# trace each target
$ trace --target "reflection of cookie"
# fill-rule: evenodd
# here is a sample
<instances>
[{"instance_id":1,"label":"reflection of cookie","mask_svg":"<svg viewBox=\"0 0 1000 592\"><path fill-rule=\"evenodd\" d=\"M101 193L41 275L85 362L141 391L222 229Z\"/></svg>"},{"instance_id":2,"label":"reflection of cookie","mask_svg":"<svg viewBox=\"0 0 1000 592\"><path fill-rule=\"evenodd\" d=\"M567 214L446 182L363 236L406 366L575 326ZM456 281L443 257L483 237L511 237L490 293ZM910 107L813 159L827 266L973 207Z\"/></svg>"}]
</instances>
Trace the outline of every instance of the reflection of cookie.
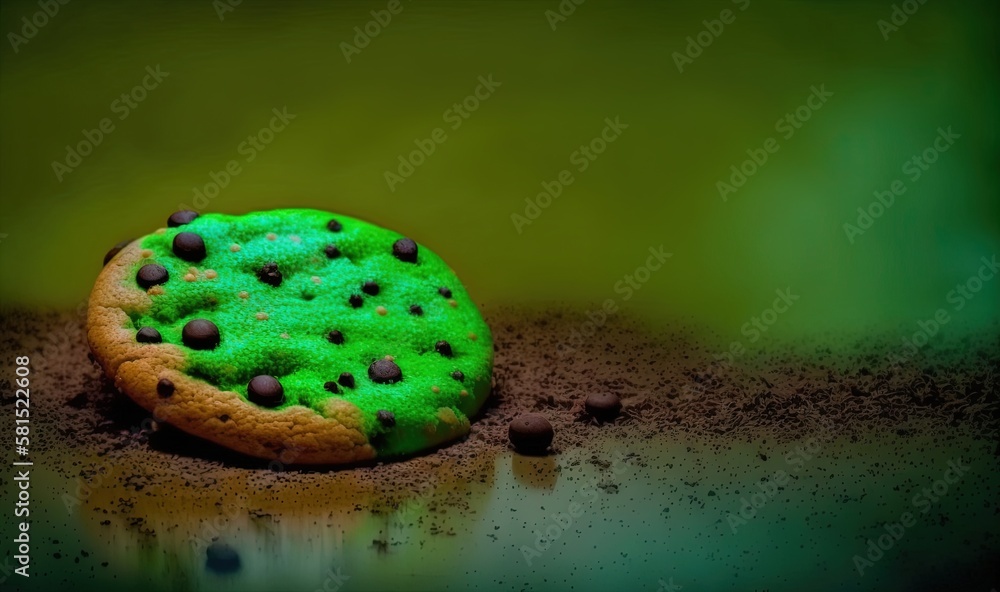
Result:
<instances>
[{"instance_id":1,"label":"reflection of cookie","mask_svg":"<svg viewBox=\"0 0 1000 592\"><path fill-rule=\"evenodd\" d=\"M493 351L490 331L462 286L441 258L409 239L362 221L313 210L279 210L241 215L174 213L165 228L129 244L111 257L92 290L87 333L95 357L118 386L161 421L246 454L291 463L342 463L414 452L463 435L490 389Z\"/></svg>"}]
</instances>

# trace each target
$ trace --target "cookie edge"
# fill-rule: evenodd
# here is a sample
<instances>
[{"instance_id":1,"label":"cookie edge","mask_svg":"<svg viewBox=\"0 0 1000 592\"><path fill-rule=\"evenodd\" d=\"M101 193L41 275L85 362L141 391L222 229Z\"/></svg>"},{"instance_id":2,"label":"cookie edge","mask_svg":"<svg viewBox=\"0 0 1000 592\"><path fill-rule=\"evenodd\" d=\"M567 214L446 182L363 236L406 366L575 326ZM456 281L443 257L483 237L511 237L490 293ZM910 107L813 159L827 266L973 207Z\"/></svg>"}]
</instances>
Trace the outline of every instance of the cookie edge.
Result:
<instances>
[{"instance_id":1,"label":"cookie edge","mask_svg":"<svg viewBox=\"0 0 1000 592\"><path fill-rule=\"evenodd\" d=\"M151 295L138 289L127 288L133 269L142 259L141 238L125 247L109 261L96 280L90 296L87 318L87 338L92 354L108 378L134 401L152 414L155 420L164 421L187 433L247 455L288 464L347 464L376 458L376 451L364 435L360 410L354 405L341 399L332 399L325 416L305 407L295 406L276 412L251 405L234 392L221 390L207 383L188 376L183 372L185 353L182 348L168 344L142 344L135 342L130 319L123 306L146 311L152 304ZM160 397L155 386L163 377L174 383L175 391L171 397ZM169 293L169 282L162 288Z\"/></svg>"}]
</instances>

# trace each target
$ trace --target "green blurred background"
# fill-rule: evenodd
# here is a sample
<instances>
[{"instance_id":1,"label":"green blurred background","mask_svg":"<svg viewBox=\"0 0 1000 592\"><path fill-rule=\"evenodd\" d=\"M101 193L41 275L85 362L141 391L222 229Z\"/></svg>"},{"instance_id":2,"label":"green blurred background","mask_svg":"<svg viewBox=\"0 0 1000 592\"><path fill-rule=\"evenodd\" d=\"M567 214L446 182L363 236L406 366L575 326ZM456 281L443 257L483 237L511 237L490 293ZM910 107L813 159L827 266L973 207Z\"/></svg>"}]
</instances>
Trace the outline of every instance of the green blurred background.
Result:
<instances>
[{"instance_id":1,"label":"green blurred background","mask_svg":"<svg viewBox=\"0 0 1000 592\"><path fill-rule=\"evenodd\" d=\"M775 333L898 325L930 317L956 285L976 273L982 257L1000 252L1000 205L998 198L996 2L926 2L886 39L876 22L894 11L890 2L584 2L553 28L545 11L559 11L559 2L402 2L400 11L348 62L342 50L387 2L242 2L219 18L219 3L200 1L84 2L68 2L23 44L11 39L39 9L36 2L3 2L0 25L8 40L0 55L0 157L2 301L3 305L73 307L86 297L107 248L124 238L147 234L235 158L242 168L206 207L230 213L291 206L316 207L358 216L415 237L448 260L483 304L569 302L586 307L610 298L629 311L661 322L680 317L715 326L728 336L772 303L775 289L789 287L802 298ZM849 242L843 227L897 178L909 188L866 233ZM737 192L722 200L716 185L771 136L781 147ZM440 126L448 136L411 176L391 190L384 174ZM519 233L512 218L565 168L576 180ZM59 182L52 166L108 116L116 128ZM916 182L907 178L902 165L932 144L941 126L962 135ZM601 133L606 116L630 126L582 173L571 162L572 154ZM726 8L736 17L681 73L674 56ZM615 284L646 262L650 246L674 254L627 302ZM774 123L806 102L815 84L834 94L787 140ZM501 85L456 130L443 118L489 74ZM250 163L238 146L269 123L274 107L296 116ZM169 75L122 119L112 103L158 65ZM1000 281L993 281L960 313L964 324L997 319Z\"/></svg>"}]
</instances>

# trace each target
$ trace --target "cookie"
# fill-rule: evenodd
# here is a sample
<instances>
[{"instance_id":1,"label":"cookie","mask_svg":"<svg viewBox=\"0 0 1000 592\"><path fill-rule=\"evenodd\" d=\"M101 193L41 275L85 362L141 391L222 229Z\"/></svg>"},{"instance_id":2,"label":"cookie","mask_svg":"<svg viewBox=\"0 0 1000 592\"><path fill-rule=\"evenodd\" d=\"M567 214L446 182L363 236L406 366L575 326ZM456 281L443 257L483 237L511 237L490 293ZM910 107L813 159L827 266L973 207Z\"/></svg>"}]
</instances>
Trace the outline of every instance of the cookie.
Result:
<instances>
[{"instance_id":1,"label":"cookie","mask_svg":"<svg viewBox=\"0 0 1000 592\"><path fill-rule=\"evenodd\" d=\"M242 453L287 464L347 463L414 453L463 436L490 391L493 357L492 333L456 276L438 256L413 240L361 220L315 210L285 209L236 216L177 212L169 217L166 227L120 247L109 255L91 293L88 315L88 338L94 357L117 386L160 421Z\"/></svg>"}]
</instances>

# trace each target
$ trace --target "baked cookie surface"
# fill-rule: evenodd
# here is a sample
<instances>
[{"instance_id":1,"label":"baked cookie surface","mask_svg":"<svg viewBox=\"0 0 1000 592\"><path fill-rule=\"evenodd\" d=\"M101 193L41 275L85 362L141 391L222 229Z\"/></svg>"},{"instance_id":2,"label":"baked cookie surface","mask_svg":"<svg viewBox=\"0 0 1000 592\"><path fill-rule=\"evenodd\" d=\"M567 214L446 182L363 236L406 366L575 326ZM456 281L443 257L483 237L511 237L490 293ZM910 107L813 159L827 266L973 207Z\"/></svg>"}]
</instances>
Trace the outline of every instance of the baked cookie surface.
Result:
<instances>
[{"instance_id":1,"label":"baked cookie surface","mask_svg":"<svg viewBox=\"0 0 1000 592\"><path fill-rule=\"evenodd\" d=\"M92 291L88 314L88 338L95 358L117 386L161 421L243 453L286 463L345 463L417 452L469 433L469 421L490 394L493 348L490 330L457 277L437 255L406 237L360 220L320 211L287 209L241 215L174 213L165 228L112 251Z\"/></svg>"}]
</instances>

